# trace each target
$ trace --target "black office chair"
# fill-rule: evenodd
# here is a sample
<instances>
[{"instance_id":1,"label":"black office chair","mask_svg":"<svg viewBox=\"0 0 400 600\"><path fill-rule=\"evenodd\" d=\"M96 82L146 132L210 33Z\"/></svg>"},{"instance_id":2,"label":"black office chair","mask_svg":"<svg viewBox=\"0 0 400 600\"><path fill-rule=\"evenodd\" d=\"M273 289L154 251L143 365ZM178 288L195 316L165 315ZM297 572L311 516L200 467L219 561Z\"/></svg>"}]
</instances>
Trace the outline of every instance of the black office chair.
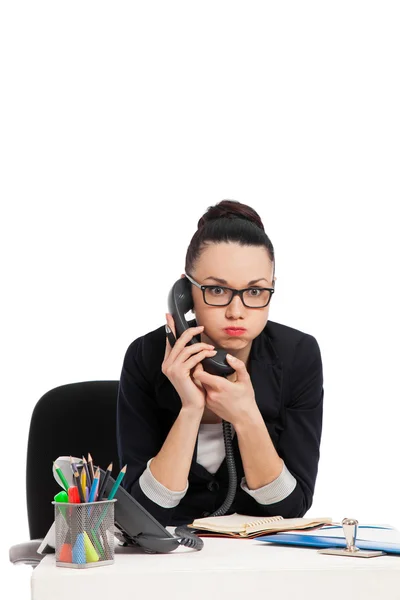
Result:
<instances>
[{"instance_id":1,"label":"black office chair","mask_svg":"<svg viewBox=\"0 0 400 600\"><path fill-rule=\"evenodd\" d=\"M31 542L16 545L10 548L10 561L15 564L22 563L36 566L43 557L36 552L54 520L54 507L52 503L54 495L61 490L53 476L53 461L60 456L86 457L90 453L95 464L106 470L111 461L113 465L112 475L115 479L119 472L119 465L116 440L116 405L119 381L91 381L64 385L48 391L37 403L32 414L28 439L26 481L28 522Z\"/></svg>"}]
</instances>

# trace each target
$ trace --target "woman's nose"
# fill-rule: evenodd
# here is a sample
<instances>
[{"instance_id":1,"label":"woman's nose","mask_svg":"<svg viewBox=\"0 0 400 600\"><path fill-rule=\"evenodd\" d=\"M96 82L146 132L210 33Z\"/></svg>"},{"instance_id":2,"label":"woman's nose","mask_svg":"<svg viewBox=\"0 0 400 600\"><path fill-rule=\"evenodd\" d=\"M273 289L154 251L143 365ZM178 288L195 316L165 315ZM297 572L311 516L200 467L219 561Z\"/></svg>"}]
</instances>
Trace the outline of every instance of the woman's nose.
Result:
<instances>
[{"instance_id":1,"label":"woman's nose","mask_svg":"<svg viewBox=\"0 0 400 600\"><path fill-rule=\"evenodd\" d=\"M237 317L241 315L245 308L239 296L240 295L236 295L227 307L226 312L227 316L233 317Z\"/></svg>"}]
</instances>

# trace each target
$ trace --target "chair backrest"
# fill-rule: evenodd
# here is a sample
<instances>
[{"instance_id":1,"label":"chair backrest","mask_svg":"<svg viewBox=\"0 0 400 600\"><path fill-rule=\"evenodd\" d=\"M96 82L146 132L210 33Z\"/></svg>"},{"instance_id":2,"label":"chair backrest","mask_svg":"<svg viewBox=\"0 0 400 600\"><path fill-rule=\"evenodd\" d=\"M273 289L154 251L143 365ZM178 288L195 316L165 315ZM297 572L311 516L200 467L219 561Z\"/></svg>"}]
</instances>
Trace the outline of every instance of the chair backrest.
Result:
<instances>
[{"instance_id":1,"label":"chair backrest","mask_svg":"<svg viewBox=\"0 0 400 600\"><path fill-rule=\"evenodd\" d=\"M116 437L116 405L119 381L92 381L64 385L48 391L37 403L33 411L30 425L27 454L26 486L28 519L30 534L30 539L44 538L54 519L54 507L52 503L54 496L60 489L53 476L53 461L60 456L86 457L90 452L94 463L104 469L113 461L113 478L117 476L120 468L118 460Z\"/></svg>"}]
</instances>

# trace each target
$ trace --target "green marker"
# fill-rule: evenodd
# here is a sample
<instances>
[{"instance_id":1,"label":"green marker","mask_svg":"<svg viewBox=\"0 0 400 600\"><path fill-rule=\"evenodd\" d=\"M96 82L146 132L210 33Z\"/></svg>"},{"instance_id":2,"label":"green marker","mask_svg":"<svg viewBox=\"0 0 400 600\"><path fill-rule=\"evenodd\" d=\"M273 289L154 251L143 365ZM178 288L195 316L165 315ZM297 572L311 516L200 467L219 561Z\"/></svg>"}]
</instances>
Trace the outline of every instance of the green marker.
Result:
<instances>
[{"instance_id":1,"label":"green marker","mask_svg":"<svg viewBox=\"0 0 400 600\"><path fill-rule=\"evenodd\" d=\"M60 503L68 503L68 495L66 491L63 490L59 492L54 496L54 501ZM65 520L67 521L66 512L66 507L59 507L59 509Z\"/></svg>"},{"instance_id":2,"label":"green marker","mask_svg":"<svg viewBox=\"0 0 400 600\"><path fill-rule=\"evenodd\" d=\"M55 466L56 471L64 487L65 491L68 491L69 487L70 487L61 469L61 467L60 469L54 461L53 463Z\"/></svg>"},{"instance_id":3,"label":"green marker","mask_svg":"<svg viewBox=\"0 0 400 600\"><path fill-rule=\"evenodd\" d=\"M125 465L121 470L114 484L108 497L108 501L113 499L122 480L126 472L127 465Z\"/></svg>"},{"instance_id":4,"label":"green marker","mask_svg":"<svg viewBox=\"0 0 400 600\"><path fill-rule=\"evenodd\" d=\"M68 496L66 491L62 490L54 496L54 501L60 503L68 503Z\"/></svg>"}]
</instances>

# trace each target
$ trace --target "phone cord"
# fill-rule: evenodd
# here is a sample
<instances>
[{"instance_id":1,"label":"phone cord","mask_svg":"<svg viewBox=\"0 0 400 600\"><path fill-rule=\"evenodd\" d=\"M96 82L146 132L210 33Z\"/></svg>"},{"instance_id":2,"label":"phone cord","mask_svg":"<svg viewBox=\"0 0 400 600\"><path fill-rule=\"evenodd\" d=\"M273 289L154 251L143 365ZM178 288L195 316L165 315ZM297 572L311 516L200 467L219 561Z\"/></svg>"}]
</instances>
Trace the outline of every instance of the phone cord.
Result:
<instances>
[{"instance_id":1,"label":"phone cord","mask_svg":"<svg viewBox=\"0 0 400 600\"><path fill-rule=\"evenodd\" d=\"M210 515L211 517L224 515L228 511L232 504L235 497L237 485L237 476L234 458L232 440L232 424L223 420L223 433L229 481L227 495L222 505ZM204 544L203 540L195 534L195 529L188 528L187 525L177 526L175 530L175 535L181 538L180 544L200 550Z\"/></svg>"},{"instance_id":2,"label":"phone cord","mask_svg":"<svg viewBox=\"0 0 400 600\"><path fill-rule=\"evenodd\" d=\"M211 517L225 515L233 503L236 493L237 485L237 476L235 463L234 459L232 439L232 424L224 420L222 421L223 427L223 433L229 481L227 495L222 505L209 516Z\"/></svg>"}]
</instances>

